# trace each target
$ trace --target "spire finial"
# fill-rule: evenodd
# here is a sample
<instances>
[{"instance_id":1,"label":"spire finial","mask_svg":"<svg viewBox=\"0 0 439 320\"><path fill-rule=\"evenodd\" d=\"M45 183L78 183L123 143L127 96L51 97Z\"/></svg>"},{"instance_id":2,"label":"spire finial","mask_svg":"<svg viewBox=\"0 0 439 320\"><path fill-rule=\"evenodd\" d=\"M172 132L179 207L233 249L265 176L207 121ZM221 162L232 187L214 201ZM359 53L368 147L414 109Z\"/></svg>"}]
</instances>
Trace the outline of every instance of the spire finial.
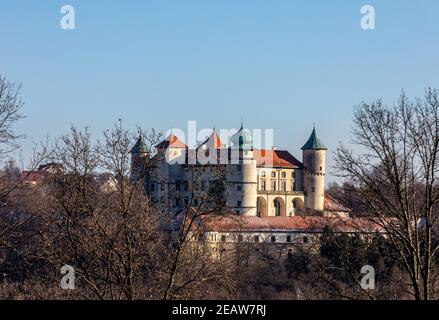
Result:
<instances>
[{"instance_id":1,"label":"spire finial","mask_svg":"<svg viewBox=\"0 0 439 320\"><path fill-rule=\"evenodd\" d=\"M215 129L215 123L213 126L213 132L217 131Z\"/></svg>"}]
</instances>

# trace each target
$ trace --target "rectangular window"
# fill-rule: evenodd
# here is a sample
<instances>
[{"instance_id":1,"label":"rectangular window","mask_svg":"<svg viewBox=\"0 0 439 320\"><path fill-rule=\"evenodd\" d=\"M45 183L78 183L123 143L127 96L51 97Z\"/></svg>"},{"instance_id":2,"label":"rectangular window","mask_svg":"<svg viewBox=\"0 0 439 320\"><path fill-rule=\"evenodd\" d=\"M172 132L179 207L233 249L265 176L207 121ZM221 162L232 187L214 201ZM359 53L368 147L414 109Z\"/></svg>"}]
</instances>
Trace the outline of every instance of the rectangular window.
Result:
<instances>
[{"instance_id":1,"label":"rectangular window","mask_svg":"<svg viewBox=\"0 0 439 320\"><path fill-rule=\"evenodd\" d=\"M271 180L271 189L272 191L276 191L277 190L276 181L277 180Z\"/></svg>"},{"instance_id":2,"label":"rectangular window","mask_svg":"<svg viewBox=\"0 0 439 320\"><path fill-rule=\"evenodd\" d=\"M259 237L257 234L255 237L254 235L254 240L255 242L259 242Z\"/></svg>"},{"instance_id":3,"label":"rectangular window","mask_svg":"<svg viewBox=\"0 0 439 320\"><path fill-rule=\"evenodd\" d=\"M262 191L266 191L266 180L262 180L261 183L261 189Z\"/></svg>"},{"instance_id":4,"label":"rectangular window","mask_svg":"<svg viewBox=\"0 0 439 320\"><path fill-rule=\"evenodd\" d=\"M241 201L237 201L237 206L240 207L241 207L242 203Z\"/></svg>"},{"instance_id":5,"label":"rectangular window","mask_svg":"<svg viewBox=\"0 0 439 320\"><path fill-rule=\"evenodd\" d=\"M281 182L281 191L286 191L286 182L287 181L283 180Z\"/></svg>"},{"instance_id":6,"label":"rectangular window","mask_svg":"<svg viewBox=\"0 0 439 320\"><path fill-rule=\"evenodd\" d=\"M315 187L312 187L312 192L315 192Z\"/></svg>"},{"instance_id":7,"label":"rectangular window","mask_svg":"<svg viewBox=\"0 0 439 320\"><path fill-rule=\"evenodd\" d=\"M150 188L153 193L155 190L155 184L153 183L151 183Z\"/></svg>"},{"instance_id":8,"label":"rectangular window","mask_svg":"<svg viewBox=\"0 0 439 320\"><path fill-rule=\"evenodd\" d=\"M200 233L199 235L198 233L198 241L203 241L204 239L204 235Z\"/></svg>"},{"instance_id":9,"label":"rectangular window","mask_svg":"<svg viewBox=\"0 0 439 320\"><path fill-rule=\"evenodd\" d=\"M275 178L276 176L276 171L272 171L271 173L271 177Z\"/></svg>"},{"instance_id":10,"label":"rectangular window","mask_svg":"<svg viewBox=\"0 0 439 320\"><path fill-rule=\"evenodd\" d=\"M309 237L305 236L303 238L303 243L308 243L308 238Z\"/></svg>"},{"instance_id":11,"label":"rectangular window","mask_svg":"<svg viewBox=\"0 0 439 320\"><path fill-rule=\"evenodd\" d=\"M290 243L291 241L291 237L289 234L286 238L286 242Z\"/></svg>"},{"instance_id":12,"label":"rectangular window","mask_svg":"<svg viewBox=\"0 0 439 320\"><path fill-rule=\"evenodd\" d=\"M291 172L291 176L292 178L296 178L296 172L294 170Z\"/></svg>"},{"instance_id":13,"label":"rectangular window","mask_svg":"<svg viewBox=\"0 0 439 320\"><path fill-rule=\"evenodd\" d=\"M276 242L276 237L275 236L271 236L271 242L274 243Z\"/></svg>"},{"instance_id":14,"label":"rectangular window","mask_svg":"<svg viewBox=\"0 0 439 320\"><path fill-rule=\"evenodd\" d=\"M237 187L237 191L241 191L242 190L242 186L238 185Z\"/></svg>"},{"instance_id":15,"label":"rectangular window","mask_svg":"<svg viewBox=\"0 0 439 320\"><path fill-rule=\"evenodd\" d=\"M260 174L261 177L266 177L266 173L263 169Z\"/></svg>"},{"instance_id":16,"label":"rectangular window","mask_svg":"<svg viewBox=\"0 0 439 320\"><path fill-rule=\"evenodd\" d=\"M296 184L295 180L291 180L291 191L296 191Z\"/></svg>"},{"instance_id":17,"label":"rectangular window","mask_svg":"<svg viewBox=\"0 0 439 320\"><path fill-rule=\"evenodd\" d=\"M221 238L221 242L226 242L226 235L222 235Z\"/></svg>"},{"instance_id":18,"label":"rectangular window","mask_svg":"<svg viewBox=\"0 0 439 320\"><path fill-rule=\"evenodd\" d=\"M286 172L282 171L284 172L281 172L281 176L282 178L286 178Z\"/></svg>"}]
</instances>

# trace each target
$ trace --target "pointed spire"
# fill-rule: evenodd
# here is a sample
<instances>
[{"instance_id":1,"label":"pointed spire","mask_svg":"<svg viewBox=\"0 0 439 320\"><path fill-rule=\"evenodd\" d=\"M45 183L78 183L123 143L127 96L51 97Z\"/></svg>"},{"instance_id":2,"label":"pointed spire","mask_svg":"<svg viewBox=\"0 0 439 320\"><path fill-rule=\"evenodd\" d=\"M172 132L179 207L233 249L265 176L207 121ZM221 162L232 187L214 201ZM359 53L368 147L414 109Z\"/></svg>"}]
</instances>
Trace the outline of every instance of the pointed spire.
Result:
<instances>
[{"instance_id":1,"label":"pointed spire","mask_svg":"<svg viewBox=\"0 0 439 320\"><path fill-rule=\"evenodd\" d=\"M197 148L199 148L203 146L217 148L215 149L223 148L224 146L215 130L215 126L214 125L213 130L209 137L207 137L205 141L200 144Z\"/></svg>"},{"instance_id":2,"label":"pointed spire","mask_svg":"<svg viewBox=\"0 0 439 320\"><path fill-rule=\"evenodd\" d=\"M135 144L130 151L130 153L134 154L137 153L137 154L142 153L147 153L148 151L148 149L145 143L143 138L143 134L139 131L139 137L136 142Z\"/></svg>"},{"instance_id":3,"label":"pointed spire","mask_svg":"<svg viewBox=\"0 0 439 320\"><path fill-rule=\"evenodd\" d=\"M323 144L318 137L316 133L315 127L315 123L313 126L313 130L310 137L303 147L300 149L305 150L327 150L327 149Z\"/></svg>"}]
</instances>

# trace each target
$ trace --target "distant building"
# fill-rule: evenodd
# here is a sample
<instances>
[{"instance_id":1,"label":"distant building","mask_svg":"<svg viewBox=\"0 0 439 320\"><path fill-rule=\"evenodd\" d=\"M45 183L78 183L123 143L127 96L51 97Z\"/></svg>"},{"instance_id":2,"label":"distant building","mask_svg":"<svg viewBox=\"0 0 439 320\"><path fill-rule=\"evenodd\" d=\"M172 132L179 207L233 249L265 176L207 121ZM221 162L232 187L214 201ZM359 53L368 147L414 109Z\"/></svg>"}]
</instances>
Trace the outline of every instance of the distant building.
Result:
<instances>
[{"instance_id":1,"label":"distant building","mask_svg":"<svg viewBox=\"0 0 439 320\"><path fill-rule=\"evenodd\" d=\"M106 173L100 173L102 174L95 175L93 176L94 180L97 184L99 186L99 190L105 193L109 193L113 192L117 190L117 186L118 184L116 179L112 174Z\"/></svg>"},{"instance_id":2,"label":"distant building","mask_svg":"<svg viewBox=\"0 0 439 320\"><path fill-rule=\"evenodd\" d=\"M56 174L63 173L64 169L62 165L57 163L51 163L43 164L38 167L38 170L32 171L22 171L21 174L21 178L23 182L32 186L35 186L41 184L44 180L45 177L50 174Z\"/></svg>"},{"instance_id":3,"label":"distant building","mask_svg":"<svg viewBox=\"0 0 439 320\"><path fill-rule=\"evenodd\" d=\"M54 174L64 173L64 168L62 164L52 162L50 163L44 164L39 166L38 169L38 171L43 172Z\"/></svg>"}]
</instances>

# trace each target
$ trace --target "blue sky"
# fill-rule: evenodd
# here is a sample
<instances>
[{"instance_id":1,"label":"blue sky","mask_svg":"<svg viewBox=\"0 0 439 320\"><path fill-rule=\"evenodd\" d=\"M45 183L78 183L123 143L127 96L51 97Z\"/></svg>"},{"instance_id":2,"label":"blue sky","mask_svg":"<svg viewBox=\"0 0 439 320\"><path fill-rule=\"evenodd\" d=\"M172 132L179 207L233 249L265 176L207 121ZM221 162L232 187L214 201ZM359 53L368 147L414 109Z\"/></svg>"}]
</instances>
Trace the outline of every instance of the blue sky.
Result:
<instances>
[{"instance_id":1,"label":"blue sky","mask_svg":"<svg viewBox=\"0 0 439 320\"><path fill-rule=\"evenodd\" d=\"M90 126L95 136L122 117L125 125L133 130L139 125L144 128L154 128L165 131L171 127L186 128L188 120L197 120L198 127L239 128L241 117L248 128L274 128L275 145L289 150L300 159L300 148L309 136L314 121L323 141L329 149L329 165L332 165L332 153L340 141L349 143L353 105L380 97L390 104L404 88L410 96L420 96L427 86L439 87L438 1L387 0L383 1L334 0L308 1L255 0L93 1L80 0L48 1L0 0L0 73L23 85L22 94L26 103L24 111L27 117L16 128L27 137L23 142L25 156L32 140L39 140L48 135L52 138L67 131L70 125ZM67 3L76 8L76 30L66 31L59 28L60 8ZM376 12L376 30L366 32L360 28L360 7L366 4L374 5Z\"/></svg>"}]
</instances>

